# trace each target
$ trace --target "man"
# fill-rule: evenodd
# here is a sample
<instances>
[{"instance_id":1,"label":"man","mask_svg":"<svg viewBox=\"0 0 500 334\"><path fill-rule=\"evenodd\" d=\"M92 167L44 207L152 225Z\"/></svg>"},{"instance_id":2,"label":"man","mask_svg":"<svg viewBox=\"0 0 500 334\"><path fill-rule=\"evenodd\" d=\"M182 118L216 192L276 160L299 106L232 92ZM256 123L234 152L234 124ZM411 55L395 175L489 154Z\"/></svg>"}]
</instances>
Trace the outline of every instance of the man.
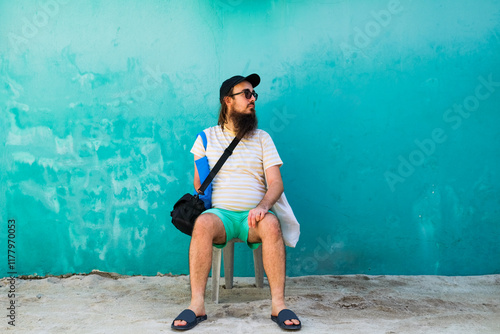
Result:
<instances>
[{"instance_id":1,"label":"man","mask_svg":"<svg viewBox=\"0 0 500 334\"><path fill-rule=\"evenodd\" d=\"M258 96L254 89L260 82L260 78L256 73L246 77L235 76L223 82L220 89L220 100L221 104L218 125L204 130L208 143L206 151L200 137L198 137L191 151L196 161L206 155L212 169L225 149L237 135L241 139L234 151L213 180L212 207L198 217L193 230L189 253L191 293L191 303L188 309L183 311L172 323L172 328L180 330L190 329L207 319L204 303L205 290L211 266L212 254L212 246L223 248L230 239L239 238L254 250L262 243L263 262L270 286L272 301L271 319L282 328L296 330L301 329L301 324L297 316L286 308L284 299L285 281L285 248L279 221L275 215L269 211L283 193L283 184L280 172L281 160L270 136L265 132L257 128L255 105ZM195 164L194 186L197 190L201 185L200 178Z\"/></svg>"}]
</instances>

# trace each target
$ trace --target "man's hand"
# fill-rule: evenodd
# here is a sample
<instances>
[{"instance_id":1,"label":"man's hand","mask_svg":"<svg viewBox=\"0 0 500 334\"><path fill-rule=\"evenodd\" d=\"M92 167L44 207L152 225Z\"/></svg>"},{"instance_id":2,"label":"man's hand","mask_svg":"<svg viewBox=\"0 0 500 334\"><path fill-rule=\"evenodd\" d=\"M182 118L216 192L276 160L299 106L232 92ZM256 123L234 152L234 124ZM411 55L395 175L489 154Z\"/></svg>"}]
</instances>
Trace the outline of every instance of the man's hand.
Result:
<instances>
[{"instance_id":1,"label":"man's hand","mask_svg":"<svg viewBox=\"0 0 500 334\"><path fill-rule=\"evenodd\" d=\"M279 198L283 192L283 184L279 168L280 168L280 165L276 165L270 167L265 171L267 180L267 189L266 193L260 203L253 209L249 211L248 219L248 223L250 228L256 228L258 222L262 220Z\"/></svg>"},{"instance_id":2,"label":"man's hand","mask_svg":"<svg viewBox=\"0 0 500 334\"><path fill-rule=\"evenodd\" d=\"M248 223L250 228L255 228L257 227L257 223L263 219L268 212L268 209L266 209L260 206L257 206L257 207L249 211L248 219Z\"/></svg>"}]
</instances>

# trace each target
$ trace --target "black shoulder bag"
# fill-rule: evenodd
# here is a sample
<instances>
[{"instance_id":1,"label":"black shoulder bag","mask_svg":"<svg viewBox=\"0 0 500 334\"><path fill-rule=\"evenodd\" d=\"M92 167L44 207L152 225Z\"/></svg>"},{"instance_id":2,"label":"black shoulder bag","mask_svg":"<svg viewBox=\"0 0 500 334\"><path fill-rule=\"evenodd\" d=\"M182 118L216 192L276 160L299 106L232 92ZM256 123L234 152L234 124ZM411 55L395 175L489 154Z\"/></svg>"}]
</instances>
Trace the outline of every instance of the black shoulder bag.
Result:
<instances>
[{"instance_id":1,"label":"black shoulder bag","mask_svg":"<svg viewBox=\"0 0 500 334\"><path fill-rule=\"evenodd\" d=\"M198 190L196 196L189 193L182 196L175 204L171 212L172 222L177 229L191 237L195 222L198 217L205 209L204 202L199 197L199 195L203 195L205 190L212 181L222 166L229 157L240 140L239 138L235 137L229 146L225 150L223 154L208 175Z\"/></svg>"}]
</instances>

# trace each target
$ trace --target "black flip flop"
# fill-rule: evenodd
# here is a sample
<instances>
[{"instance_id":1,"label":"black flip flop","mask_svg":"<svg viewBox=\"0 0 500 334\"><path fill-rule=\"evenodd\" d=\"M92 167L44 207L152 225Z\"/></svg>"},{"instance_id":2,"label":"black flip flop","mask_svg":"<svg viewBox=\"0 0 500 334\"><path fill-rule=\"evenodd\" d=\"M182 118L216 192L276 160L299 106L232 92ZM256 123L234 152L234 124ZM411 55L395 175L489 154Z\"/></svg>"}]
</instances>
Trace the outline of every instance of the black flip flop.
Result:
<instances>
[{"instance_id":1,"label":"black flip flop","mask_svg":"<svg viewBox=\"0 0 500 334\"><path fill-rule=\"evenodd\" d=\"M301 323L298 324L300 325L286 325L284 321L289 320L296 319L300 321L296 314L292 311L288 309L284 309L277 315L279 316L272 316L271 314L271 320L277 323L280 328L288 330L300 330L301 328Z\"/></svg>"},{"instance_id":2,"label":"black flip flop","mask_svg":"<svg viewBox=\"0 0 500 334\"><path fill-rule=\"evenodd\" d=\"M187 309L183 311L182 311L179 315L172 323L171 328L177 330L188 330L193 328L199 323L205 320L207 320L207 315L199 316L197 317L195 313L191 310ZM181 320L186 321L186 325L182 326L174 326L174 322L177 320Z\"/></svg>"}]
</instances>

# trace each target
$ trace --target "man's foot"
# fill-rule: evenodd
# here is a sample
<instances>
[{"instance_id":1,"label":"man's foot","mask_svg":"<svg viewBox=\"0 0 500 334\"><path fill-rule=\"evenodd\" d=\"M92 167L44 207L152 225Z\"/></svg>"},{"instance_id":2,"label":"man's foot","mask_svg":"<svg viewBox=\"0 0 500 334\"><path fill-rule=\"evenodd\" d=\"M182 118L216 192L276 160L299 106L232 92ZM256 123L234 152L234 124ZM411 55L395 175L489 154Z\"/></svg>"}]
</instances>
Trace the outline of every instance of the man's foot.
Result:
<instances>
[{"instance_id":1,"label":"man's foot","mask_svg":"<svg viewBox=\"0 0 500 334\"><path fill-rule=\"evenodd\" d=\"M179 315L172 323L171 327L172 329L181 330L188 330L193 328L199 323L205 320L207 320L207 315L197 316L194 311L190 310L191 309L187 309L183 311L179 314Z\"/></svg>"},{"instance_id":2,"label":"man's foot","mask_svg":"<svg viewBox=\"0 0 500 334\"><path fill-rule=\"evenodd\" d=\"M278 314L277 316L271 315L271 320L277 323L280 328L290 330L297 330L301 329L301 323L299 319L296 314L292 311L288 309L282 309Z\"/></svg>"}]
</instances>

